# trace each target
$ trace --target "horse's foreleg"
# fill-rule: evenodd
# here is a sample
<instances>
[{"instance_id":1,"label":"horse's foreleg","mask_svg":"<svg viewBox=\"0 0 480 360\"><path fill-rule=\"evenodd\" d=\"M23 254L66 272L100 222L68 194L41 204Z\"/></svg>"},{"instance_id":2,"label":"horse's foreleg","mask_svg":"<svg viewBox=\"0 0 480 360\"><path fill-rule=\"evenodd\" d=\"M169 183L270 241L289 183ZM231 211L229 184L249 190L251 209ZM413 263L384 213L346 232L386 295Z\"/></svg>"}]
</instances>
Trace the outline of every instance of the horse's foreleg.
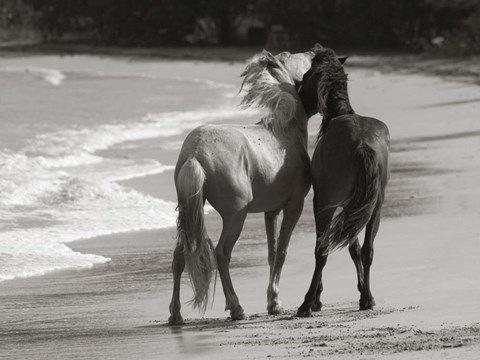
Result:
<instances>
[{"instance_id":1,"label":"horse's foreleg","mask_svg":"<svg viewBox=\"0 0 480 360\"><path fill-rule=\"evenodd\" d=\"M270 275L272 274L275 257L276 251L276 240L278 235L277 232L277 220L279 211L275 211L273 212L267 212L264 214L266 231L267 236L268 250L268 262L270 269Z\"/></svg>"},{"instance_id":2,"label":"horse's foreleg","mask_svg":"<svg viewBox=\"0 0 480 360\"><path fill-rule=\"evenodd\" d=\"M290 239L294 228L298 221L303 209L303 197L294 205L290 205L283 210L283 218L279 236L278 239L276 252L272 270L271 271L269 285L267 291L267 310L269 314L278 314L284 312L281 303L278 299L279 288L279 284L282 268L285 260Z\"/></svg>"},{"instance_id":3,"label":"horse's foreleg","mask_svg":"<svg viewBox=\"0 0 480 360\"><path fill-rule=\"evenodd\" d=\"M370 290L370 268L373 260L374 252L373 244L374 240L379 228L380 220L380 205L374 211L374 212L366 227L364 243L361 250L361 254L364 272L364 278L363 291L361 292L360 305L360 310L365 310L374 308L375 302Z\"/></svg>"},{"instance_id":4,"label":"horse's foreleg","mask_svg":"<svg viewBox=\"0 0 480 360\"><path fill-rule=\"evenodd\" d=\"M180 291L180 283L181 275L185 267L185 260L182 246L178 244L177 245L174 251L174 256L172 264L172 270L174 278L174 283L172 299L169 308L171 314L168 320L169 325L178 325L183 324L183 319L180 312L181 306L179 297Z\"/></svg>"},{"instance_id":5,"label":"horse's foreleg","mask_svg":"<svg viewBox=\"0 0 480 360\"><path fill-rule=\"evenodd\" d=\"M226 300L226 310L230 310L230 315L232 320L240 320L245 319L244 311L240 304L237 296L234 290L229 271L229 265L233 248L242 230L247 212L245 209L228 216L223 216L223 227L221 235L215 251L216 252L217 264Z\"/></svg>"},{"instance_id":6,"label":"horse's foreleg","mask_svg":"<svg viewBox=\"0 0 480 360\"><path fill-rule=\"evenodd\" d=\"M361 247L358 238L358 236L351 245L350 244L349 251L350 255L354 263L356 269L357 275L357 285L358 291L362 294L364 286L364 275L362 261Z\"/></svg>"},{"instance_id":7,"label":"horse's foreleg","mask_svg":"<svg viewBox=\"0 0 480 360\"><path fill-rule=\"evenodd\" d=\"M335 211L335 207L328 207L316 197L314 200L314 212L315 216L317 241L315 249L315 269L309 289L305 296L304 301L297 311L297 316L304 317L311 316L311 311L317 311L321 310L322 306L320 299L321 294L323 290L322 273L327 261L328 256L325 252L326 248L321 242L323 233L324 233L332 218Z\"/></svg>"}]
</instances>

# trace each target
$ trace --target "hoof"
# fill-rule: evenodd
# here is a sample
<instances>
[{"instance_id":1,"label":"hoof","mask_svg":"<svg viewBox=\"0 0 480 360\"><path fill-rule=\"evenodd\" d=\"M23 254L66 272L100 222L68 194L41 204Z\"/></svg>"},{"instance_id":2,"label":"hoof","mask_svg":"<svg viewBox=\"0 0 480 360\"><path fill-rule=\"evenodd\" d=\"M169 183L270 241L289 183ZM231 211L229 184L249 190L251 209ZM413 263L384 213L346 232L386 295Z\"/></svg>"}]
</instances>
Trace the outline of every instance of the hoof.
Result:
<instances>
[{"instance_id":1,"label":"hoof","mask_svg":"<svg viewBox=\"0 0 480 360\"><path fill-rule=\"evenodd\" d=\"M267 306L267 308L268 314L273 315L278 315L283 313L283 308L280 303L275 303L275 304Z\"/></svg>"},{"instance_id":2,"label":"hoof","mask_svg":"<svg viewBox=\"0 0 480 360\"><path fill-rule=\"evenodd\" d=\"M312 315L310 307L302 305L302 306L299 307L296 314L297 317L311 317Z\"/></svg>"},{"instance_id":3,"label":"hoof","mask_svg":"<svg viewBox=\"0 0 480 360\"><path fill-rule=\"evenodd\" d=\"M362 310L368 310L373 309L376 304L373 298L369 298L371 299L360 299L359 305L360 305L359 309Z\"/></svg>"},{"instance_id":4,"label":"hoof","mask_svg":"<svg viewBox=\"0 0 480 360\"><path fill-rule=\"evenodd\" d=\"M236 308L230 311L230 316L232 321L241 320L245 320L246 318L243 308L239 305Z\"/></svg>"},{"instance_id":5,"label":"hoof","mask_svg":"<svg viewBox=\"0 0 480 360\"><path fill-rule=\"evenodd\" d=\"M322 307L322 303L319 301L316 302L312 305L311 310L315 312L321 311Z\"/></svg>"},{"instance_id":6,"label":"hoof","mask_svg":"<svg viewBox=\"0 0 480 360\"><path fill-rule=\"evenodd\" d=\"M183 319L180 313L173 315L170 316L168 320L168 324L171 326L178 325L183 325L184 323Z\"/></svg>"}]
</instances>

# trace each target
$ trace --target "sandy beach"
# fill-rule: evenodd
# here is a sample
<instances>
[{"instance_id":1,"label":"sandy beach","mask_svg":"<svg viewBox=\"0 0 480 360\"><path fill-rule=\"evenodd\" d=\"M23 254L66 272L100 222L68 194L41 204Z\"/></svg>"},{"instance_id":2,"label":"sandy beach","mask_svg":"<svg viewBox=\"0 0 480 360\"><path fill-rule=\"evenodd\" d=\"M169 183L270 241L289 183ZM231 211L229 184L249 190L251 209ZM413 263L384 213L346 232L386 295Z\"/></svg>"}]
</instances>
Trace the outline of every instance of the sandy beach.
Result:
<instances>
[{"instance_id":1,"label":"sandy beach","mask_svg":"<svg viewBox=\"0 0 480 360\"><path fill-rule=\"evenodd\" d=\"M304 211L292 238L280 285L280 297L286 312L278 317L266 314L266 289L268 281L267 248L262 214L250 214L232 256L231 272L234 285L247 315L247 320L231 322L227 317L221 285L217 280L215 302L203 315L193 311L187 303L192 294L187 274L182 278L181 299L185 326L166 326L172 286L170 267L176 228L141 229L73 241L66 244L74 252L97 255L110 260L87 267L54 271L41 275L0 282L0 359L183 359L187 358L210 359L318 358L339 359L478 359L480 355L480 261L480 228L480 86L474 82L436 76L401 68L377 70L371 66L372 58L352 57L352 65L347 67L352 105L357 113L379 118L389 126L391 135L392 171L380 230L375 243L375 255L372 270L372 291L377 303L375 310L359 311L355 269L347 251L336 252L329 257L324 273L323 310L306 319L293 316L309 285L314 264L313 248L315 240L311 192L307 196ZM165 165L174 165L183 139L190 129L186 128L170 136L140 139L141 146L129 147L129 141L96 151L96 155L106 159L150 160ZM221 92L236 92L244 63L163 61L161 72L225 84ZM157 199L174 202L173 170L118 181L122 186ZM217 240L222 227L218 215L212 210L207 216L207 228L212 239ZM48 61L56 63L58 67L81 66L83 58L48 55ZM137 71L149 72L156 60L117 60L127 67L130 61ZM319 117L310 122L310 149L312 153ZM209 122L238 122L239 118L218 116ZM257 120L252 116L241 118L248 124ZM32 55L32 63L46 61ZM188 109L195 109L195 101L188 103ZM189 100L201 95L188 93ZM240 101L227 97L218 101Z\"/></svg>"}]
</instances>

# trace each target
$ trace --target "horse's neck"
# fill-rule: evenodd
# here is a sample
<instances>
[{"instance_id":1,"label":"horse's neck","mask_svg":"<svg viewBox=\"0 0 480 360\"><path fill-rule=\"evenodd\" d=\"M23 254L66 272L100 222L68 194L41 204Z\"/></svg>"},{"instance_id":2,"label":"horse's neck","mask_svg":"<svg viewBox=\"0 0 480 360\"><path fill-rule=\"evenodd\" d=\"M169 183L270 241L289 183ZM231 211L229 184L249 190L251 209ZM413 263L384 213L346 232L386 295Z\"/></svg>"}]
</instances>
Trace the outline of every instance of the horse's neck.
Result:
<instances>
[{"instance_id":1,"label":"horse's neck","mask_svg":"<svg viewBox=\"0 0 480 360\"><path fill-rule=\"evenodd\" d=\"M327 100L326 109L323 115L322 123L321 127L324 132L330 120L334 118L342 115L351 114L355 113L350 103L348 94L345 88L331 93Z\"/></svg>"},{"instance_id":2,"label":"horse's neck","mask_svg":"<svg viewBox=\"0 0 480 360\"><path fill-rule=\"evenodd\" d=\"M328 97L326 106L327 106L325 117L331 118L347 114L352 114L355 112L351 106L349 99L348 92L346 86L334 90L330 93Z\"/></svg>"},{"instance_id":3,"label":"horse's neck","mask_svg":"<svg viewBox=\"0 0 480 360\"><path fill-rule=\"evenodd\" d=\"M283 133L285 137L286 137L301 145L303 148L307 149L308 143L308 118L305 113L303 107L299 107L296 112L295 117L291 119L288 126Z\"/></svg>"},{"instance_id":4,"label":"horse's neck","mask_svg":"<svg viewBox=\"0 0 480 360\"><path fill-rule=\"evenodd\" d=\"M274 113L272 114L274 121L268 118L262 119L263 126L269 130L275 137L284 139L289 143L293 142L299 144L306 149L308 144L308 117L295 89L292 86L291 94L296 101L294 113L288 113L288 117L285 117L286 112L280 112L278 115ZM275 115L282 117L282 118L275 120ZM288 103L289 106L293 107L293 103Z\"/></svg>"},{"instance_id":5,"label":"horse's neck","mask_svg":"<svg viewBox=\"0 0 480 360\"><path fill-rule=\"evenodd\" d=\"M302 109L301 108L301 112L295 120L297 121L297 126L299 130L298 130L304 140L306 148L308 144L308 121L309 119L305 113L306 112Z\"/></svg>"},{"instance_id":6,"label":"horse's neck","mask_svg":"<svg viewBox=\"0 0 480 360\"><path fill-rule=\"evenodd\" d=\"M307 144L308 138L308 120L309 118L304 107L301 99L295 87L293 87L292 94L297 102L295 111L294 118L289 121L289 128L298 133L298 135L305 139L305 144Z\"/></svg>"}]
</instances>

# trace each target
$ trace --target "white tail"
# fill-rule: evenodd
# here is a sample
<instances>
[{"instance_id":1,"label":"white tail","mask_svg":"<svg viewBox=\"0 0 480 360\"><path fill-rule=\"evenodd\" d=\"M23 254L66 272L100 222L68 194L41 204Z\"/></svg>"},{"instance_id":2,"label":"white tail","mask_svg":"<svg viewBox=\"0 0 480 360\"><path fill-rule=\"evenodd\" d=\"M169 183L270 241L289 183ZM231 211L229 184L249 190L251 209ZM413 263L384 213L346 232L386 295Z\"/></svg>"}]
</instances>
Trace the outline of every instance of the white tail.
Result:
<instances>
[{"instance_id":1,"label":"white tail","mask_svg":"<svg viewBox=\"0 0 480 360\"><path fill-rule=\"evenodd\" d=\"M176 185L178 201L177 238L179 243L183 248L187 268L194 292L194 296L191 302L195 308L198 308L201 312L205 312L209 299L209 289L213 271L215 267L214 249L211 241L207 234L204 222L204 214L203 209L204 205L203 190L203 186L205 182L205 174L203 168L195 158L191 158L182 165L176 179Z\"/></svg>"}]
</instances>

